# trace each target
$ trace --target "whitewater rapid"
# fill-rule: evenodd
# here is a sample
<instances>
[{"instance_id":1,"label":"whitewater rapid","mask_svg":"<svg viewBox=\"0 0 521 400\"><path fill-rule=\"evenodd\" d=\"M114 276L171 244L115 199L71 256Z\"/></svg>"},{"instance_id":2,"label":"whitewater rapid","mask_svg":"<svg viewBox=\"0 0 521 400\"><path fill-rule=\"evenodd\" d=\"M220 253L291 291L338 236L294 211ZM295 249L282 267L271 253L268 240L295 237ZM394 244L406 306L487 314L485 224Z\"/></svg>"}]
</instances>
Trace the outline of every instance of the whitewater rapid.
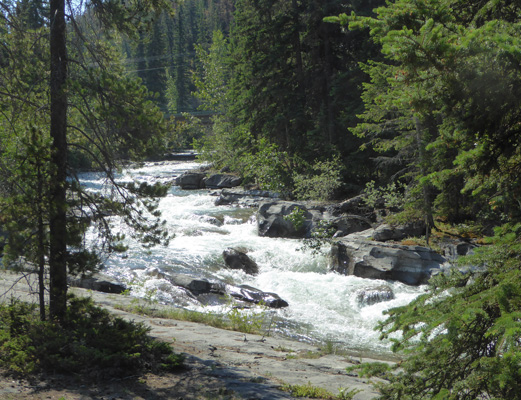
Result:
<instances>
[{"instance_id":1,"label":"whitewater rapid","mask_svg":"<svg viewBox=\"0 0 521 400\"><path fill-rule=\"evenodd\" d=\"M377 281L342 275L330 271L326 248L325 254L315 257L308 251L302 249L302 241L294 239L264 238L257 235L255 209L247 209L230 206L214 206L216 198L210 190L185 191L174 185L158 205L167 228L172 237L168 245L145 249L131 238L125 239L129 249L123 254L114 255L105 261L105 272L130 285L132 296L149 298L176 307L175 293L168 281L152 276L149 272L154 269L166 274L181 273L211 280L220 280L237 285L246 284L267 292L274 292L289 303L289 307L279 310L269 310L278 320L275 329L288 336L306 341L327 341L361 354L389 352L389 343L378 341L379 334L374 329L378 321L384 318L383 311L407 304L425 290L421 287L413 287L397 282ZM199 166L193 162L163 162L159 163L147 163L137 168L126 169L118 177L119 181L158 182L169 183L174 177ZM249 257L259 265L258 276L251 276L240 271L225 269L222 253L228 247L239 248L246 251ZM356 301L356 290L379 285L390 285L396 297L390 301L363 306ZM80 176L81 183L90 190L97 191L104 190L106 183L101 174L85 173ZM211 305L203 307L194 304L187 307L204 312L213 312ZM114 230L125 229L118 221L114 220ZM215 218L224 222L222 226L215 226Z\"/></svg>"}]
</instances>

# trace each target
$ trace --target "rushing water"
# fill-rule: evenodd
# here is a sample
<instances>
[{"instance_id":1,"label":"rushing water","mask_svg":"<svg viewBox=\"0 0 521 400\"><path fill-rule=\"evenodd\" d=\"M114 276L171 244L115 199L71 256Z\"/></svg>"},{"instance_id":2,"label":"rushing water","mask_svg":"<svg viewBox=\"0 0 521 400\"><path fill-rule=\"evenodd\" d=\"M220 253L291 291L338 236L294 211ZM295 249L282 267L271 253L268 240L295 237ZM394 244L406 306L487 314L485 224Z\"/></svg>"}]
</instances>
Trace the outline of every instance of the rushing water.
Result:
<instances>
[{"instance_id":1,"label":"rushing water","mask_svg":"<svg viewBox=\"0 0 521 400\"><path fill-rule=\"evenodd\" d=\"M113 256L107 260L105 272L132 285L132 295L152 297L160 302L175 305L175 291L168 282L153 276L150 271L155 269L165 273L182 273L211 280L217 279L238 285L246 284L267 292L274 292L290 304L286 309L269 311L276 314L277 330L291 337L314 341L330 341L349 349L364 353L388 351L388 344L380 342L374 328L386 309L407 304L422 291L422 287L412 287L396 282L373 281L356 277L340 275L329 270L327 255L316 257L301 249L303 242L293 239L264 238L257 235L255 210L226 206L214 206L215 197L207 190L185 191L174 185L166 197L160 200L160 208L166 221L169 232L175 236L166 247L159 246L148 251L129 239L129 249L125 254ZM195 163L164 162L146 164L140 168L128 169L119 177L123 181L170 182L173 177L196 167ZM222 253L228 247L245 249L249 257L258 264L260 271L257 276L247 275L241 271L225 269ZM395 293L395 300L367 306L358 305L355 291L383 283L389 285ZM102 190L105 181L98 174L86 173L81 176L82 183L91 190ZM216 217L225 223L221 226L215 226L210 217ZM202 310L212 310L209 306L203 308L193 303L190 308Z\"/></svg>"}]
</instances>

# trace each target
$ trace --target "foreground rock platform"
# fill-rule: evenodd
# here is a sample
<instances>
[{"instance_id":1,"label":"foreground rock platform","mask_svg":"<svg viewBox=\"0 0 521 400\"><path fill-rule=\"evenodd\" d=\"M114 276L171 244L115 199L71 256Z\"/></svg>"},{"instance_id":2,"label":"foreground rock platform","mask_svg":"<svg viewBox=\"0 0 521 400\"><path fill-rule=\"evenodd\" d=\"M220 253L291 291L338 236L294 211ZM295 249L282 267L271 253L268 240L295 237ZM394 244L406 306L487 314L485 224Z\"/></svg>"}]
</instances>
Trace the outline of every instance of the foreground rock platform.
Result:
<instances>
[{"instance_id":1,"label":"foreground rock platform","mask_svg":"<svg viewBox=\"0 0 521 400\"><path fill-rule=\"evenodd\" d=\"M316 358L306 358L301 356L318 351L316 347L310 344L289 340L281 337L256 335L223 330L195 323L167 319L153 318L121 311L115 307L122 304L130 305L134 301L131 297L72 288L71 292L79 296L91 297L97 304L122 318L144 323L151 328L151 336L172 344L175 351L186 354L187 372L171 374L158 381L159 377L145 376L142 383L146 396L130 391L104 393L101 397L87 393L96 393L97 388L83 388L87 395L79 387L62 389L57 394L68 399L110 398L127 399L202 399L207 394L215 394L217 398L225 392L235 399L252 399L263 400L292 399L290 395L280 390L281 384L302 385L309 384L325 388L337 395L340 388L361 390L353 399L358 400L373 399L378 395L368 381L346 372L345 368L361 361L372 361L363 354L354 354L350 356L330 354ZM31 288L31 283L36 287L35 277L24 278L14 273L0 272L0 301L9 301L12 297L27 301L36 301L37 297ZM29 387L1 381L0 386L0 398L8 397L24 399L40 399L49 398L45 390L52 390L52 385L32 383ZM147 382L151 385L156 378L156 385L147 387ZM114 388L120 387L113 381Z\"/></svg>"}]
</instances>

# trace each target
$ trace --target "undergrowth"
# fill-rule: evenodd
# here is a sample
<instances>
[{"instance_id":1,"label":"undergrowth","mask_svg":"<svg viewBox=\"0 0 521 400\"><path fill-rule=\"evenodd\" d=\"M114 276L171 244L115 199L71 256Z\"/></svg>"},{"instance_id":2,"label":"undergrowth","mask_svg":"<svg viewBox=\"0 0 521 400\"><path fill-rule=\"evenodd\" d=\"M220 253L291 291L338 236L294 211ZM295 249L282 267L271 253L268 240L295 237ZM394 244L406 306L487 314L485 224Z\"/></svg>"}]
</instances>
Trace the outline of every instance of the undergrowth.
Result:
<instances>
[{"instance_id":1,"label":"undergrowth","mask_svg":"<svg viewBox=\"0 0 521 400\"><path fill-rule=\"evenodd\" d=\"M137 300L130 305L124 305L120 304L115 307L133 313L160 318L200 323L217 328L252 334L261 334L266 323L267 317L265 310L259 313L247 313L237 308L231 308L226 314L221 314L210 312L206 313L179 308L165 307L156 307L153 302Z\"/></svg>"},{"instance_id":2,"label":"undergrowth","mask_svg":"<svg viewBox=\"0 0 521 400\"><path fill-rule=\"evenodd\" d=\"M38 306L14 300L7 304L0 304L0 366L13 373L26 374L45 372L79 374L88 374L92 376L122 376L150 369L155 370L176 370L183 366L183 356L175 353L169 344L152 339L148 334L150 330L146 325L113 316L107 311L95 306L90 298L71 298L64 321L60 323L39 320Z\"/></svg>"},{"instance_id":3,"label":"undergrowth","mask_svg":"<svg viewBox=\"0 0 521 400\"><path fill-rule=\"evenodd\" d=\"M360 390L355 389L349 390L345 388L340 388L338 395L336 395L325 389L320 387L314 386L308 381L308 384L302 385L297 385L283 384L280 389L291 394L291 396L298 398L307 398L327 400L351 400Z\"/></svg>"}]
</instances>

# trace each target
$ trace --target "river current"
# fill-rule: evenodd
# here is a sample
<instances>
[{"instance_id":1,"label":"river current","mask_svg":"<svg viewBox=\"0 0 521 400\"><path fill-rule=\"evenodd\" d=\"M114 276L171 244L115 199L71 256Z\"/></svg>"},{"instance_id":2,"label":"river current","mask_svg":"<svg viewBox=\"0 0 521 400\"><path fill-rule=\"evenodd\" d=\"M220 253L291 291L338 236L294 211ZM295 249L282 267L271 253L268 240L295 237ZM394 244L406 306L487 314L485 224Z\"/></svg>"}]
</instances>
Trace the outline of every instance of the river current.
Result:
<instances>
[{"instance_id":1,"label":"river current","mask_svg":"<svg viewBox=\"0 0 521 400\"><path fill-rule=\"evenodd\" d=\"M174 185L166 197L160 200L160 209L168 230L173 237L168 245L145 249L137 242L127 238L128 251L123 254L114 255L106 260L104 272L130 285L132 296L150 298L159 302L176 306L175 294L169 282L151 274L152 269L165 273L181 273L212 280L222 280L237 285L246 284L267 292L274 292L289 303L289 308L268 311L277 322L274 327L278 332L296 339L315 342L326 341L363 355L373 353L389 353L389 343L378 341L378 332L374 330L378 321L384 319L383 312L390 308L405 305L423 292L424 288L407 286L401 283L369 280L351 276L344 276L330 271L327 254L314 257L311 252L302 249L303 241L294 239L263 238L258 236L254 209L214 205L216 198L209 190L185 191ZM199 166L193 162L164 162L160 163L147 163L140 167L124 170L118 178L122 181L171 182L174 177ZM222 253L228 247L243 249L259 266L259 275L251 276L240 271L225 269ZM385 283L391 287L395 295L393 300L372 305L360 305L355 298L357 290ZM94 173L85 173L80 176L81 181L89 190L98 191L104 189L105 181L101 175ZM223 312L222 307L218 310L211 306L201 306L194 303L187 307L202 312ZM220 226L214 225L215 217L224 223ZM120 224L114 219L114 229L118 229Z\"/></svg>"}]
</instances>

